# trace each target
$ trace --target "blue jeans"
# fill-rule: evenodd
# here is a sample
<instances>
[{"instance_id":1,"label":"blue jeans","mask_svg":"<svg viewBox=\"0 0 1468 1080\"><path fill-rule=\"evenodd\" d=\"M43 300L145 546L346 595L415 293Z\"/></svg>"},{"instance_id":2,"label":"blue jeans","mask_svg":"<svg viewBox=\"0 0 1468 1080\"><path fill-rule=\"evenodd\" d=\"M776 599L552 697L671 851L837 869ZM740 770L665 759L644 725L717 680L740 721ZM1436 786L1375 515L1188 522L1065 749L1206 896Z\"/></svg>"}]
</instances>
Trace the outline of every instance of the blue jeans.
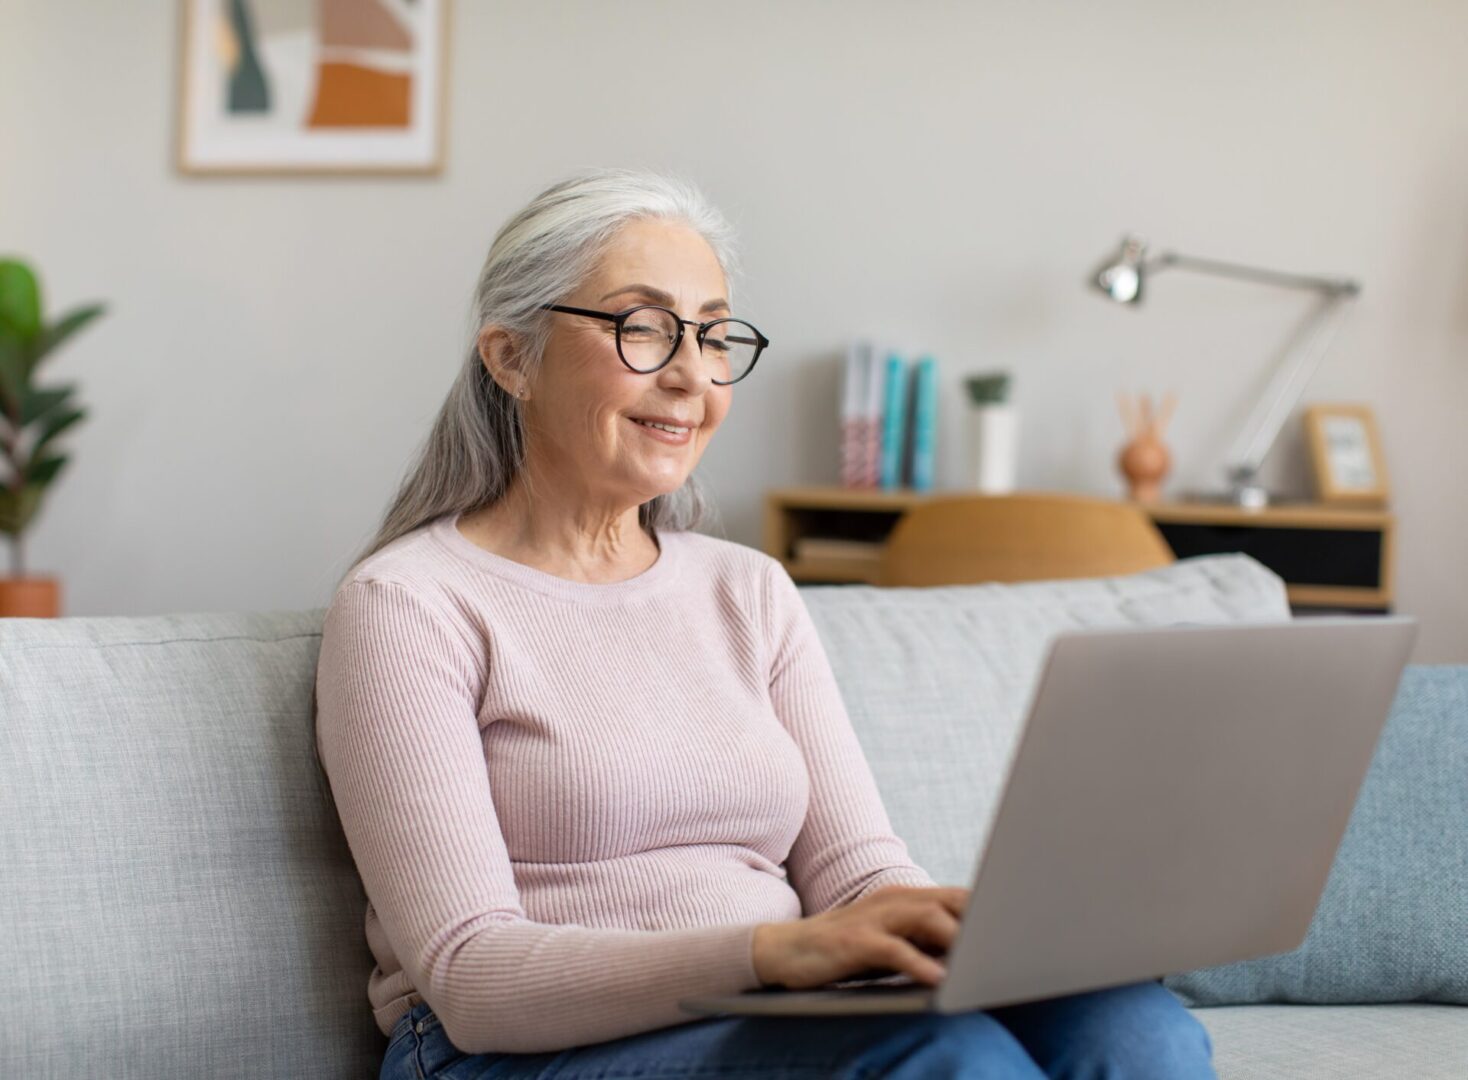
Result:
<instances>
[{"instance_id":1,"label":"blue jeans","mask_svg":"<svg viewBox=\"0 0 1468 1080\"><path fill-rule=\"evenodd\" d=\"M1215 1080L1211 1041L1203 1025L1157 980L968 1013L833 1017L713 1017L604 1042L551 1052L463 1054L452 1044L426 1002L413 1007L394 1027L379 1080L489 1080L493 1078L651 1078L716 1077L720 1080L828 1080L832 1078L889 1077L911 1080L969 1077L991 1080L1066 1078L1073 1080Z\"/></svg>"}]
</instances>

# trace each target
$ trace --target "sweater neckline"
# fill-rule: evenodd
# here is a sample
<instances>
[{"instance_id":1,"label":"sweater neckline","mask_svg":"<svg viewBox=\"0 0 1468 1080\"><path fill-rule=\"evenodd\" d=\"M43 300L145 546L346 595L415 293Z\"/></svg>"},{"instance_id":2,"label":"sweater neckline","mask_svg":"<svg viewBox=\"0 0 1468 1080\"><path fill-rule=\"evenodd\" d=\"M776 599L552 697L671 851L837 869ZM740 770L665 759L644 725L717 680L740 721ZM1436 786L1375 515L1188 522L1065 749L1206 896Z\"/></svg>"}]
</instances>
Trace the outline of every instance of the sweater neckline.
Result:
<instances>
[{"instance_id":1,"label":"sweater neckline","mask_svg":"<svg viewBox=\"0 0 1468 1080\"><path fill-rule=\"evenodd\" d=\"M677 568L678 534L650 528L660 554L651 566L634 576L620 581L604 583L581 582L561 577L494 553L476 544L460 532L457 526L463 512L454 512L442 516L429 527L430 534L441 544L461 559L502 579L545 594L573 600L600 603L614 602L650 593L673 578Z\"/></svg>"}]
</instances>

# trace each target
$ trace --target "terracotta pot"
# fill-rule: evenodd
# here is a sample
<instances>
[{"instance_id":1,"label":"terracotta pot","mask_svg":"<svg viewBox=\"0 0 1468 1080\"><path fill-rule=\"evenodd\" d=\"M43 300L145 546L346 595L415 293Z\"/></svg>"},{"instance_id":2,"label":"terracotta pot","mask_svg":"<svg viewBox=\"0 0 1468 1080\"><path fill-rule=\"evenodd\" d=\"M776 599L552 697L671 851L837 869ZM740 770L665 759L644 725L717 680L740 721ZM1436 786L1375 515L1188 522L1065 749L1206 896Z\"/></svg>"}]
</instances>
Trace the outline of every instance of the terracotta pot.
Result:
<instances>
[{"instance_id":1,"label":"terracotta pot","mask_svg":"<svg viewBox=\"0 0 1468 1080\"><path fill-rule=\"evenodd\" d=\"M60 581L57 577L34 576L0 578L0 617L58 618L60 614Z\"/></svg>"}]
</instances>

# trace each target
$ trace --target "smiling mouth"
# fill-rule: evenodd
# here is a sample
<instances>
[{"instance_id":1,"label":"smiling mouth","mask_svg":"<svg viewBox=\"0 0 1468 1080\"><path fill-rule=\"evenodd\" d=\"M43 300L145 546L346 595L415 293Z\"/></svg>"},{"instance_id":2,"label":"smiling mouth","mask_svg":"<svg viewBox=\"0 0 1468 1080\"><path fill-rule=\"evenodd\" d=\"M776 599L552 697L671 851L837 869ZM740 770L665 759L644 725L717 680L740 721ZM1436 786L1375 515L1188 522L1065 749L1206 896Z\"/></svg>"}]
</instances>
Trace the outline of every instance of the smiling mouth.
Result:
<instances>
[{"instance_id":1,"label":"smiling mouth","mask_svg":"<svg viewBox=\"0 0 1468 1080\"><path fill-rule=\"evenodd\" d=\"M658 441L673 445L680 445L690 442L695 426L686 426L680 431L670 431L663 427L656 426L628 416L629 421L640 428L650 436Z\"/></svg>"}]
</instances>

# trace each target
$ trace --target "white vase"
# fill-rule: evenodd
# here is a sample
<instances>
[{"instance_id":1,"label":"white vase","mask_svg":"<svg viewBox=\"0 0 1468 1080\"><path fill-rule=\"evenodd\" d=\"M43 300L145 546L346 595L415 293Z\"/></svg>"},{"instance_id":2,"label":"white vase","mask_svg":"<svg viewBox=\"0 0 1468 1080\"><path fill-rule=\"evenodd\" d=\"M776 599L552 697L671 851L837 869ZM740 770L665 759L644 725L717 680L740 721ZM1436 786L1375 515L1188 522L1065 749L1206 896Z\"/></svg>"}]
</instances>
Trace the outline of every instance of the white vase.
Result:
<instances>
[{"instance_id":1,"label":"white vase","mask_svg":"<svg viewBox=\"0 0 1468 1080\"><path fill-rule=\"evenodd\" d=\"M998 494L1013 491L1016 483L1019 419L1018 410L1013 403L995 403L970 407L970 474L972 486L983 493Z\"/></svg>"}]
</instances>

